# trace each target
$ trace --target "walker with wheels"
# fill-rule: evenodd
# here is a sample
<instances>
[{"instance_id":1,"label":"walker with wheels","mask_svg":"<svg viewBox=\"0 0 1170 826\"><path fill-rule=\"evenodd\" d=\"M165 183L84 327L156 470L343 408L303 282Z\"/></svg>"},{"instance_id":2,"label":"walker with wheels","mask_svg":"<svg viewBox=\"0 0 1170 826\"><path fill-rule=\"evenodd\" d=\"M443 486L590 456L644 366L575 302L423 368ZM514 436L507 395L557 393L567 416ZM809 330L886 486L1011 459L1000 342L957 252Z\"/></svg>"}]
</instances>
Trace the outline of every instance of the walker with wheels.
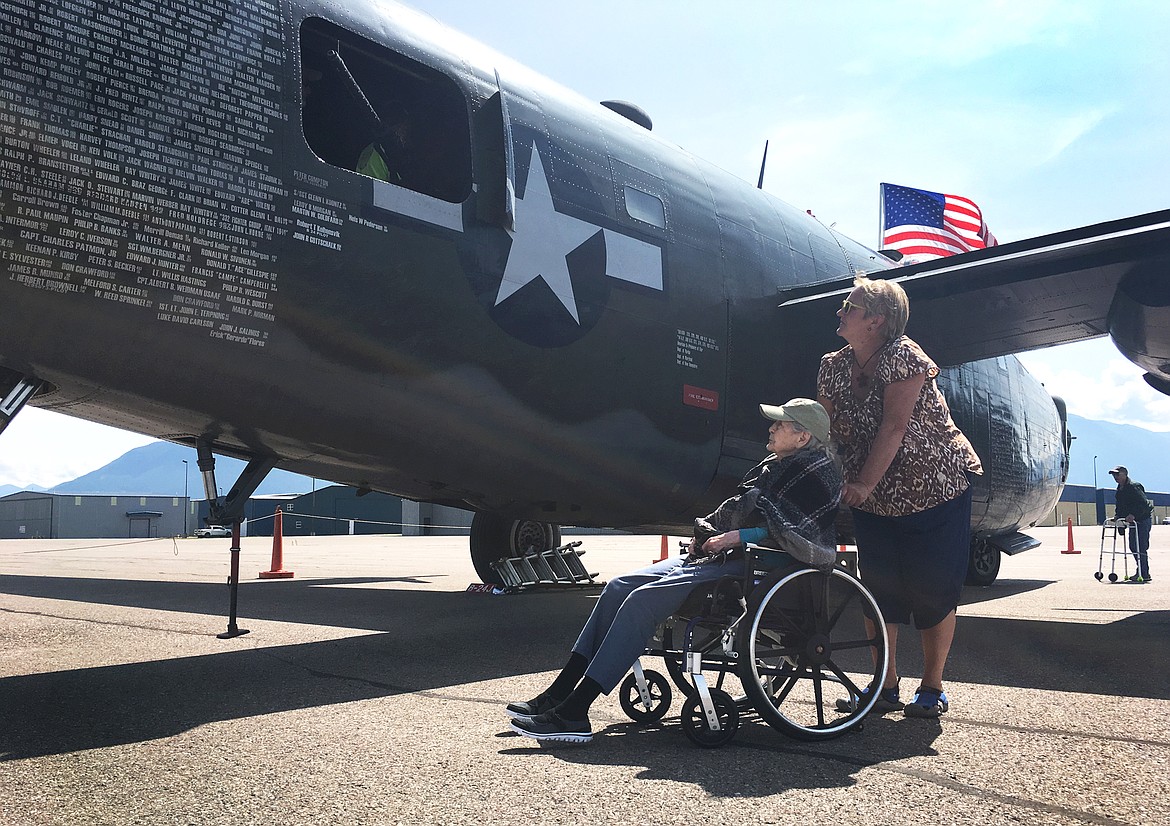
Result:
<instances>
[{"instance_id":1,"label":"walker with wheels","mask_svg":"<svg viewBox=\"0 0 1170 826\"><path fill-rule=\"evenodd\" d=\"M1109 583L1116 583L1119 579L1116 569L1116 559L1121 555L1123 562L1123 572L1122 581L1129 579L1128 568L1128 562L1130 555L1126 533L1127 523L1125 519L1106 519L1102 526L1102 535L1098 569L1094 576L1099 582L1105 579L1104 568L1104 560L1107 552L1111 558L1110 571L1107 576ZM1106 535L1112 536L1109 551L1106 550ZM1121 539L1122 549L1117 548L1119 535Z\"/></svg>"}]
</instances>

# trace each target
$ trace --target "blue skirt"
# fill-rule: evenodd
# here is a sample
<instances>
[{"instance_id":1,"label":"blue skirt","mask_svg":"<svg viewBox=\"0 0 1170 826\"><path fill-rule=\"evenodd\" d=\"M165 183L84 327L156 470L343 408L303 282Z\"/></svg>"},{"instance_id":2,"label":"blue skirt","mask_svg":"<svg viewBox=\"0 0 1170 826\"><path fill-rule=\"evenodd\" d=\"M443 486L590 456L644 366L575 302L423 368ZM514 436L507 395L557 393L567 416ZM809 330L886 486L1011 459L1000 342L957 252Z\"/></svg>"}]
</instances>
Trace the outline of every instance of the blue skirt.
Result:
<instances>
[{"instance_id":1,"label":"blue skirt","mask_svg":"<svg viewBox=\"0 0 1170 826\"><path fill-rule=\"evenodd\" d=\"M957 497L927 510L902 516L890 517L879 516L853 508L852 512L858 552L858 565L865 584L874 596L887 623L909 624L912 620L917 629L931 628L957 608L968 568L970 555L972 488L968 488Z\"/></svg>"}]
</instances>

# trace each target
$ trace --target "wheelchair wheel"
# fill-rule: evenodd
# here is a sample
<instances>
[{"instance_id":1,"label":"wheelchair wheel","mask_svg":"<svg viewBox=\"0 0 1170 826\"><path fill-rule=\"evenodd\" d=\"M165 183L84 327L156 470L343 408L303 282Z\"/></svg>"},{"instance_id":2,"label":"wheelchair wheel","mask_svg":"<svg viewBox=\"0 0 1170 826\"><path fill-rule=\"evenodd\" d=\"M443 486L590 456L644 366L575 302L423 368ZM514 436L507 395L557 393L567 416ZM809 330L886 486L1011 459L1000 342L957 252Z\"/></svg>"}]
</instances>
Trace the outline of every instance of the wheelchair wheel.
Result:
<instances>
[{"instance_id":1,"label":"wheelchair wheel","mask_svg":"<svg viewBox=\"0 0 1170 826\"><path fill-rule=\"evenodd\" d=\"M674 653L666 653L663 658L665 667L671 679L685 697L692 697L695 691L681 656ZM732 684L726 683L728 676L734 674L734 667L714 657L704 657L703 673L710 685L716 688L727 690L733 688ZM683 645L684 629L668 623L663 629L663 643L668 652L679 651ZM719 633L710 626L704 626L697 629L695 643L701 648L719 637Z\"/></svg>"},{"instance_id":2,"label":"wheelchair wheel","mask_svg":"<svg viewBox=\"0 0 1170 826\"><path fill-rule=\"evenodd\" d=\"M666 678L658 672L645 669L643 673L647 682L651 700L649 708L645 706L637 685L636 676L632 673L628 674L621 684L619 690L619 698L622 709L634 721L640 723L648 723L657 721L664 717L670 707L672 696L672 690Z\"/></svg>"},{"instance_id":3,"label":"wheelchair wheel","mask_svg":"<svg viewBox=\"0 0 1170 826\"><path fill-rule=\"evenodd\" d=\"M738 729L739 715L734 699L723 690L711 688L710 692L720 726L719 730L710 730L698 693L688 699L683 708L681 716L682 727L688 739L696 745L705 748L717 748L731 741Z\"/></svg>"},{"instance_id":4,"label":"wheelchair wheel","mask_svg":"<svg viewBox=\"0 0 1170 826\"><path fill-rule=\"evenodd\" d=\"M752 591L747 617L740 627L736 645L739 656L739 677L750 700L763 719L780 732L801 740L821 740L838 736L862 721L877 700L877 692L861 693L868 686L884 683L888 646L884 623L876 602L860 581L839 566L826 573L809 568L774 571ZM851 711L838 712L835 701L860 695L862 702L845 704Z\"/></svg>"}]
</instances>

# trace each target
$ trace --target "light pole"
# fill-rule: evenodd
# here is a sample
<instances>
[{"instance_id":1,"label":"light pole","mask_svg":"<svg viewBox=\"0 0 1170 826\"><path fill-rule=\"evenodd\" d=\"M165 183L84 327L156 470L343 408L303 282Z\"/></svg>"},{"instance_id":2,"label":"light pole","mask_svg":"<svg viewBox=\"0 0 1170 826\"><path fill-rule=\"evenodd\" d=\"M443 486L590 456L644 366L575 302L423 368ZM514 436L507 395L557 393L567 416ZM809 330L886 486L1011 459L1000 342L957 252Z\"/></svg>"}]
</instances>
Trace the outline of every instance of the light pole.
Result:
<instances>
[{"instance_id":1,"label":"light pole","mask_svg":"<svg viewBox=\"0 0 1170 826\"><path fill-rule=\"evenodd\" d=\"M183 512L184 530L183 534L185 538L188 534L187 526L188 526L187 516L189 508L188 489L188 476L189 466L187 460L181 460L184 465L184 497Z\"/></svg>"},{"instance_id":2,"label":"light pole","mask_svg":"<svg viewBox=\"0 0 1170 826\"><path fill-rule=\"evenodd\" d=\"M1093 456L1094 477L1094 506L1096 517L1097 524L1103 524L1103 498L1098 490L1097 481L1097 454Z\"/></svg>"}]
</instances>

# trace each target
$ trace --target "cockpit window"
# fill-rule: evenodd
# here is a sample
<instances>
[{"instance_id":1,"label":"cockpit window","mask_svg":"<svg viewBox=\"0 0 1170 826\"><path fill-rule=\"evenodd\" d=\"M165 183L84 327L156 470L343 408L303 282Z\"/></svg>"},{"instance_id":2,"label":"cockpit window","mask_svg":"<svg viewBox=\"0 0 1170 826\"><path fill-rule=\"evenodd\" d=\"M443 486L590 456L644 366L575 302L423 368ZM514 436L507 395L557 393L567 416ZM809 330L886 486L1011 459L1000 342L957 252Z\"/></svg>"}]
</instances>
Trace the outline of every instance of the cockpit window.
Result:
<instances>
[{"instance_id":1,"label":"cockpit window","mask_svg":"<svg viewBox=\"0 0 1170 826\"><path fill-rule=\"evenodd\" d=\"M307 18L301 27L301 53L302 125L307 144L317 156L329 164L457 204L466 199L471 191L471 155L468 117L464 97L454 82L442 73L319 18Z\"/></svg>"}]
</instances>

